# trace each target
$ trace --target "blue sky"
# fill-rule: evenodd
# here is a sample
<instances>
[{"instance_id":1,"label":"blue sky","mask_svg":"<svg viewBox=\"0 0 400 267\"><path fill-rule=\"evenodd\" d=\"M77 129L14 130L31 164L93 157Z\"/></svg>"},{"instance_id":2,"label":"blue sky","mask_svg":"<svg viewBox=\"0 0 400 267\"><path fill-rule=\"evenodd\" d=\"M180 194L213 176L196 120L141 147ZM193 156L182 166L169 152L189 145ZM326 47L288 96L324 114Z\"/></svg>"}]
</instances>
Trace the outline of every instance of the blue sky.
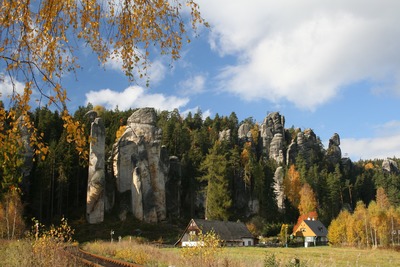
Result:
<instances>
[{"instance_id":1,"label":"blue sky","mask_svg":"<svg viewBox=\"0 0 400 267\"><path fill-rule=\"evenodd\" d=\"M279 111L286 119L286 128L293 126L303 129L312 128L326 146L330 137L335 133L340 134L342 154L349 156L352 160L393 157L400 157L400 35L399 18L400 1L374 1L368 0L336 1L316 1L214 0L198 0L204 18L210 23L211 29L199 29L200 35L182 49L182 58L170 67L168 57L157 57L153 59L150 75L150 88L145 88L145 82L131 85L121 71L119 60L110 61L104 66L99 66L95 57L83 49L80 63L82 70L77 73L77 77L70 75L64 78L64 85L68 88L71 111L88 102L111 109L122 109L151 106L161 110L172 110L177 107L182 114L200 109L205 116L227 115L234 111L240 120L250 117L261 123L268 112ZM8 90L5 79L0 86L1 91Z\"/></svg>"}]
</instances>

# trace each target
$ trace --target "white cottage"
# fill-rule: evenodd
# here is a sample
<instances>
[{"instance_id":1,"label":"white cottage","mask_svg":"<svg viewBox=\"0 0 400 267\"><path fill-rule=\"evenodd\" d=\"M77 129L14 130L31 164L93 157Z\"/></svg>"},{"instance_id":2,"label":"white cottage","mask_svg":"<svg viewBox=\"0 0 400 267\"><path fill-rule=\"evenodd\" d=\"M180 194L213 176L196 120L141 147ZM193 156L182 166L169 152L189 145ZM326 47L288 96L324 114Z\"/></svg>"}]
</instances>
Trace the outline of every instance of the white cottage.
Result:
<instances>
[{"instance_id":1,"label":"white cottage","mask_svg":"<svg viewBox=\"0 0 400 267\"><path fill-rule=\"evenodd\" d=\"M218 235L222 242L221 246L251 246L255 245L255 239L248 229L244 223L240 222L222 221L218 221L199 219L191 219L183 234L180 238L176 243L175 246L198 246L198 241L197 236L201 231L204 235L208 232L213 231Z\"/></svg>"}]
</instances>

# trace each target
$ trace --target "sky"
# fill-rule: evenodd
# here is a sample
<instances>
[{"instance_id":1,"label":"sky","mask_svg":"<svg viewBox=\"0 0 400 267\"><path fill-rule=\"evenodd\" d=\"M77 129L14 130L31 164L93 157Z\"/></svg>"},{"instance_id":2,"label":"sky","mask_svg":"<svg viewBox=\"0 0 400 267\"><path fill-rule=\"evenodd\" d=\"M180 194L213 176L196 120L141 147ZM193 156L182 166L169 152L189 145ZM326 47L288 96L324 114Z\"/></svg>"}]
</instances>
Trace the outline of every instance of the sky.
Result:
<instances>
[{"instance_id":1,"label":"sky","mask_svg":"<svg viewBox=\"0 0 400 267\"><path fill-rule=\"evenodd\" d=\"M94 55L82 49L80 61L81 69L76 76L70 75L64 78L64 84L68 89L70 111L90 103L112 109L122 110L141 107L153 107L159 110L172 110L177 108L183 115L200 109L204 117L228 116L234 111L240 121L250 117L261 124L268 113L276 111L285 116L285 127L311 128L327 148L330 137L335 133L340 135L342 156L350 157L353 161L400 156L400 35L400 1L343 0L327 1L284 0L278 1L254 0L198 0L203 17L211 25L210 29L200 28L197 36L191 37L191 43L184 46L181 58L170 66L170 58L164 56L154 57L150 71L150 86L146 87L144 81L130 84L121 69L121 62L112 59L104 66L100 66ZM4 93L10 86L4 78L0 83L0 88Z\"/></svg>"}]
</instances>

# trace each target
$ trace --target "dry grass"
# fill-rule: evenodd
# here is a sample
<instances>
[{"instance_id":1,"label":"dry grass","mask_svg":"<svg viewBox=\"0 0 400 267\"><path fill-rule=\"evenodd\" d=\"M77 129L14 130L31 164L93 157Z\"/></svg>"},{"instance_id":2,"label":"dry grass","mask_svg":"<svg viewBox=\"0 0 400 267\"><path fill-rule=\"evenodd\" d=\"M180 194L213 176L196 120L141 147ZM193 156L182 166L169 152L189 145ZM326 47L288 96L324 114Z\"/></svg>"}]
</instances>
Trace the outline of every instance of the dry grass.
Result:
<instances>
[{"instance_id":1,"label":"dry grass","mask_svg":"<svg viewBox=\"0 0 400 267\"><path fill-rule=\"evenodd\" d=\"M213 262L205 262L197 257L186 258L181 248L162 248L155 245L147 244L142 241L128 238L120 242L116 241L112 243L104 241L94 242L84 244L83 248L94 253L151 266L163 267L172 266L178 267L185 266L222 266L226 267L269 266L297 266L291 263L292 259L296 258L300 260L300 266L340 266L397 266L400 261L400 253L393 250L343 248L321 247L297 248L281 248L237 247L220 249ZM59 244L50 241L36 243L30 239L10 241L0 240L0 266L7 266L77 266L77 263L66 254Z\"/></svg>"},{"instance_id":2,"label":"dry grass","mask_svg":"<svg viewBox=\"0 0 400 267\"><path fill-rule=\"evenodd\" d=\"M291 261L295 258L300 260L300 266L338 266L356 266L360 267L365 266L396 266L400 261L400 253L393 250L342 248L323 247L295 248L267 248L249 247L223 248L212 263L209 262L205 263L200 259L183 257L182 249L178 248L160 248L150 245L124 241L119 243L101 242L90 243L86 244L84 248L92 252L110 256L114 256L124 260L146 259L141 263L147 266L223 266L227 267L268 266L297 266Z\"/></svg>"},{"instance_id":3,"label":"dry grass","mask_svg":"<svg viewBox=\"0 0 400 267\"><path fill-rule=\"evenodd\" d=\"M346 248L334 248L326 246L325 247L293 248L257 248L253 247L239 248L226 248L221 256L231 259L232 261L241 264L238 266L265 266L264 263L265 259L271 255L274 255L278 266L290 266L290 262L295 258L300 259L300 266L359 266L396 266L400 261L400 253L393 250L366 249Z\"/></svg>"},{"instance_id":4,"label":"dry grass","mask_svg":"<svg viewBox=\"0 0 400 267\"><path fill-rule=\"evenodd\" d=\"M71 258L69 254L64 251L64 246L49 240L48 241L39 243L30 239L24 239L20 240L14 240L10 241L6 240L0 240L0 266L7 266L12 267L14 266L23 267L39 266L48 267L79 266L74 258Z\"/></svg>"},{"instance_id":5,"label":"dry grass","mask_svg":"<svg viewBox=\"0 0 400 267\"><path fill-rule=\"evenodd\" d=\"M139 243L134 239L130 240L126 239L120 242L99 241L87 243L82 246L83 249L92 253L105 256L119 259L148 266L170 266L175 262L179 262L179 255L176 255L166 252L154 245Z\"/></svg>"}]
</instances>

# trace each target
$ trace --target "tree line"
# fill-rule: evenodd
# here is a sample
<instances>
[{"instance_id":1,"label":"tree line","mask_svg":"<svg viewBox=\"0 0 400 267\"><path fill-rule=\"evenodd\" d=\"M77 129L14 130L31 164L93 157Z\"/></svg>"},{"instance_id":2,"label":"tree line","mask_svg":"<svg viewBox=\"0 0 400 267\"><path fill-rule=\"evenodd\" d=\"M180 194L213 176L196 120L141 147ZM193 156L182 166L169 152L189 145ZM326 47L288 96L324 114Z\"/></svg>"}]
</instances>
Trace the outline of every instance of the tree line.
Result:
<instances>
[{"instance_id":1,"label":"tree line","mask_svg":"<svg viewBox=\"0 0 400 267\"><path fill-rule=\"evenodd\" d=\"M360 202L367 206L377 201L376 190L381 187L386 194L388 203L394 207L398 207L400 203L400 175L393 172L389 173L382 170L382 159L353 161L346 159L334 165L328 160L323 152L313 155L311 160L298 156L293 164L282 166L284 175L283 187L285 198L283 211L278 207L276 199L277 193L274 189L274 177L278 164L275 160L265 158L258 144L260 137L260 125L251 117L240 122L234 112L227 116L216 115L212 118L208 117L204 119L201 110L182 116L177 109L172 111L157 111L157 126L162 129L162 143L167 147L169 154L178 157L181 168L180 208L182 221L195 217L224 220L239 220L251 222L256 233L261 234L271 234L271 225L281 223L295 223L299 217L313 211L326 226L345 210L351 214L357 211ZM32 167L29 175L23 176L23 170L26 166L24 146L16 144L15 159L8 164L3 164L0 169L1 181L2 223L9 212L6 204L13 188L20 188L25 217L34 217L45 223L54 223L64 216L73 219L83 218L85 213L88 163L75 148L75 144L69 141L62 117L58 112L45 107L37 109L29 114L39 132L43 133L42 138L47 147L46 156L40 154L34 155ZM89 137L90 121L84 114L93 109L97 109L103 119L106 130L106 159L111 157L112 147L133 111L107 110L90 105L79 107L72 117L83 126L85 135ZM243 122L251 126L252 142L238 140L238 129ZM230 130L230 138L220 138L220 132ZM2 146L0 156L1 162L5 162L6 154ZM111 174L111 162L107 161L106 170ZM107 184L113 185L112 175L108 175ZM295 131L293 127L287 130L289 134ZM394 157L393 161L400 165L399 160ZM2 231L8 228L2 224Z\"/></svg>"}]
</instances>

